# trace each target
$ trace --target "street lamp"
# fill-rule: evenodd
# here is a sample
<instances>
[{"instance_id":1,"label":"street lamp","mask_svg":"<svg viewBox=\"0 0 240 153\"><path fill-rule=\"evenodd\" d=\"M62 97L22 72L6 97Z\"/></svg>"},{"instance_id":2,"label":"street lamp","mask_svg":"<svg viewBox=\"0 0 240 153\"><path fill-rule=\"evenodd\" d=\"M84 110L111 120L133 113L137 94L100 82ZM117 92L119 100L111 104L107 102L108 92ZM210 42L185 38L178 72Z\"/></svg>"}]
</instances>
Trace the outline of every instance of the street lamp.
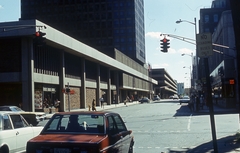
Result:
<instances>
[{"instance_id":1,"label":"street lamp","mask_svg":"<svg viewBox=\"0 0 240 153\"><path fill-rule=\"evenodd\" d=\"M186 55L193 57L193 53L189 54L182 53L181 55L183 56Z\"/></svg>"},{"instance_id":2,"label":"street lamp","mask_svg":"<svg viewBox=\"0 0 240 153\"><path fill-rule=\"evenodd\" d=\"M177 21L175 22L178 24L182 22L186 22L191 24L195 26L195 40L196 38L197 33L196 18L194 18L194 22L191 22L186 20L182 20L180 19ZM197 41L196 44L196 61L197 59L196 64L196 80L198 80L198 58L197 45ZM188 55L186 54L182 54L182 56L184 55Z\"/></svg>"},{"instance_id":3,"label":"street lamp","mask_svg":"<svg viewBox=\"0 0 240 153\"><path fill-rule=\"evenodd\" d=\"M190 74L189 72L190 76L190 89L191 87L191 66L189 67L184 66L183 68L189 68L190 70Z\"/></svg>"}]
</instances>

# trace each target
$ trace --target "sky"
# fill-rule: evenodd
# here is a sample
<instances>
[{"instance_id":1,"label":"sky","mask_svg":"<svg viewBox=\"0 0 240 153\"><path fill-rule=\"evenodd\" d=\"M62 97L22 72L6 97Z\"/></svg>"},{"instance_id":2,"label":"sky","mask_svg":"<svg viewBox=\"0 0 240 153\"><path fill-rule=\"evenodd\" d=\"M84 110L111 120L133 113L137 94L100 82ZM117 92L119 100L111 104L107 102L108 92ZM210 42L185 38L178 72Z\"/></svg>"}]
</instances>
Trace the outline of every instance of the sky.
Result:
<instances>
[{"instance_id":1,"label":"sky","mask_svg":"<svg viewBox=\"0 0 240 153\"><path fill-rule=\"evenodd\" d=\"M195 39L195 26L187 22L181 22L180 24L176 24L176 21L180 19L194 23L194 17L197 21L197 30L198 28L198 21L200 17L200 9L205 8L210 8L211 6L212 0L144 0L144 10L145 32L145 41L146 63L148 63L154 68L164 68L168 73L171 77L179 83L184 83L185 88L190 87L190 72L192 65L192 59L190 55L191 53L196 54L195 50L196 46L192 44L171 37L167 37L170 41L170 47L167 53L161 52L160 44L160 40L164 38L159 34L166 34L175 35L188 38ZM20 17L20 0L0 0L0 22L17 21ZM188 55L182 56L183 53Z\"/></svg>"}]
</instances>

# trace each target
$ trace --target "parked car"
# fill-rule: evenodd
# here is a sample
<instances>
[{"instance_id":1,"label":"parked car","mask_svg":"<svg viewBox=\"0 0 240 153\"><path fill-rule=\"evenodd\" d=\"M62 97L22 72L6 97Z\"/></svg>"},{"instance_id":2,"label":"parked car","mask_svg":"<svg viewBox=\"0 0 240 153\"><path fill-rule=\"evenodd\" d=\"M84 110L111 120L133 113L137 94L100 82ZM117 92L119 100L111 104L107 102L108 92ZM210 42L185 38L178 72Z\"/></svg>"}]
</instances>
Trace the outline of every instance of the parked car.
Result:
<instances>
[{"instance_id":1,"label":"parked car","mask_svg":"<svg viewBox=\"0 0 240 153\"><path fill-rule=\"evenodd\" d=\"M190 101L190 100L189 96L183 96L179 101L181 106L182 103L189 103Z\"/></svg>"},{"instance_id":2,"label":"parked car","mask_svg":"<svg viewBox=\"0 0 240 153\"><path fill-rule=\"evenodd\" d=\"M159 101L160 99L161 98L157 95L154 95L153 100L154 101Z\"/></svg>"},{"instance_id":3,"label":"parked car","mask_svg":"<svg viewBox=\"0 0 240 153\"><path fill-rule=\"evenodd\" d=\"M144 103L144 102L149 103L150 103L150 99L146 97L144 97L140 99L139 102Z\"/></svg>"},{"instance_id":4,"label":"parked car","mask_svg":"<svg viewBox=\"0 0 240 153\"><path fill-rule=\"evenodd\" d=\"M179 99L178 95L173 95L173 99L172 97L173 100L176 99L178 100Z\"/></svg>"},{"instance_id":5,"label":"parked car","mask_svg":"<svg viewBox=\"0 0 240 153\"><path fill-rule=\"evenodd\" d=\"M27 142L27 146L26 153L41 152L41 153L48 152L63 152L68 153L72 152L85 153L101 153L105 152L124 153L133 153L134 140L132 131L127 129L127 128L121 117L118 113L103 111L80 111L76 112L63 112L55 113L48 122L45 126L40 135L32 139Z\"/></svg>"},{"instance_id":6,"label":"parked car","mask_svg":"<svg viewBox=\"0 0 240 153\"><path fill-rule=\"evenodd\" d=\"M46 114L43 112L27 112L16 106L0 106L0 111L7 111L18 112L26 119L28 123L33 125L34 126L35 126L41 121L45 119L46 119Z\"/></svg>"},{"instance_id":7,"label":"parked car","mask_svg":"<svg viewBox=\"0 0 240 153\"><path fill-rule=\"evenodd\" d=\"M16 112L5 111L1 111L0 114L0 153L21 152L25 151L27 142L28 141L39 134L43 128L42 126L34 127L30 126L27 121L26 121L22 115Z\"/></svg>"}]
</instances>

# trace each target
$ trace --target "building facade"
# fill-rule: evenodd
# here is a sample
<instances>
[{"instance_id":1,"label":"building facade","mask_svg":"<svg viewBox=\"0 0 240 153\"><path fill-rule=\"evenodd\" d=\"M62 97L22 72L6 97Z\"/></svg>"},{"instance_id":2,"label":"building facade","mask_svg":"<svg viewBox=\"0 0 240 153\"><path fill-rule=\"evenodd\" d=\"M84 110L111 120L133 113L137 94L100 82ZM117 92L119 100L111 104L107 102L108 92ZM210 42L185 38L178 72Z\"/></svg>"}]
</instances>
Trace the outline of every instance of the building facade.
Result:
<instances>
[{"instance_id":1,"label":"building facade","mask_svg":"<svg viewBox=\"0 0 240 153\"><path fill-rule=\"evenodd\" d=\"M184 95L189 95L189 93L185 93L184 83L177 83L177 94L181 96Z\"/></svg>"},{"instance_id":2,"label":"building facade","mask_svg":"<svg viewBox=\"0 0 240 153\"><path fill-rule=\"evenodd\" d=\"M93 1L93 0L55 0L21 0L21 20L37 19L62 32L92 47L109 56L114 58L114 49L117 49L135 61L143 65L145 62L145 39L144 16L144 4L143 0L98 0Z\"/></svg>"},{"instance_id":3,"label":"building facade","mask_svg":"<svg viewBox=\"0 0 240 153\"><path fill-rule=\"evenodd\" d=\"M177 94L177 84L164 68L159 68L161 69L151 69L150 74L151 77L155 80L157 80L158 84L153 85L154 93L155 95L159 95L161 99L165 99L170 97L169 96Z\"/></svg>"},{"instance_id":4,"label":"building facade","mask_svg":"<svg viewBox=\"0 0 240 153\"><path fill-rule=\"evenodd\" d=\"M135 101L140 97L145 96L149 97L152 92L152 84L157 84L157 81L149 77L147 67L144 67L117 50L115 50L114 58L110 57L91 47L59 31L48 25L37 20L22 20L14 22L8 22L0 23L1 30L0 37L0 85L1 105L21 105L24 110L29 111L43 111L44 105L43 105L45 98L50 106L54 106L54 102L56 99L60 100L60 111L64 111L82 108L86 108L90 106L93 99L95 99L98 106L100 97L104 97L104 102L108 105L119 103L124 101L127 96L133 96ZM46 33L45 45L39 46L35 41L34 34L39 31ZM66 92L68 88L71 92Z\"/></svg>"},{"instance_id":5,"label":"building facade","mask_svg":"<svg viewBox=\"0 0 240 153\"><path fill-rule=\"evenodd\" d=\"M200 9L200 16L199 29L200 33L212 33L212 43L225 46L227 47L220 47L213 44L213 54L208 58L211 81L213 103L220 105L227 108L236 108L236 103L238 95L236 84L237 78L236 56L235 45L234 46L235 39L233 27L232 17L230 9L230 2L226 0L216 0L212 2L212 7L207 9ZM207 91L205 86L206 80L205 68L204 64L203 59L200 59L199 65L201 81L202 81L203 91Z\"/></svg>"}]
</instances>

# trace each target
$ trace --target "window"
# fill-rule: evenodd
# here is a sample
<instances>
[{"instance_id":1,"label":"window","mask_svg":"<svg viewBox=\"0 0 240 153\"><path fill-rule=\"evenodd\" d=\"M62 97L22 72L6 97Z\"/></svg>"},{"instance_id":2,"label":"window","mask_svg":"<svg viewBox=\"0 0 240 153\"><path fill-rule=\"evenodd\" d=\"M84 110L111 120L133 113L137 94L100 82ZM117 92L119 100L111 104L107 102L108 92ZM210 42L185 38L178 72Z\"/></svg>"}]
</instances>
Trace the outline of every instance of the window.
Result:
<instances>
[{"instance_id":1,"label":"window","mask_svg":"<svg viewBox=\"0 0 240 153\"><path fill-rule=\"evenodd\" d=\"M117 115L118 116L114 116L115 121L119 132L126 131L126 129L125 125L120 117Z\"/></svg>"},{"instance_id":2,"label":"window","mask_svg":"<svg viewBox=\"0 0 240 153\"><path fill-rule=\"evenodd\" d=\"M16 114L10 116L12 120L14 128L18 128L27 127L28 126L26 122L24 121L20 115L14 115Z\"/></svg>"},{"instance_id":3,"label":"window","mask_svg":"<svg viewBox=\"0 0 240 153\"><path fill-rule=\"evenodd\" d=\"M210 32L210 29L209 28L205 28L204 31L205 32Z\"/></svg>"},{"instance_id":4,"label":"window","mask_svg":"<svg viewBox=\"0 0 240 153\"><path fill-rule=\"evenodd\" d=\"M9 115L4 115L3 118L3 130L7 130L12 129L12 124L11 126L10 120L8 116Z\"/></svg>"},{"instance_id":5,"label":"window","mask_svg":"<svg viewBox=\"0 0 240 153\"><path fill-rule=\"evenodd\" d=\"M108 125L108 130L109 134L114 135L118 133L118 131L116 127L116 125L112 117L113 116L109 116L107 117Z\"/></svg>"},{"instance_id":6,"label":"window","mask_svg":"<svg viewBox=\"0 0 240 153\"><path fill-rule=\"evenodd\" d=\"M214 14L213 17L214 22L218 22L218 14Z\"/></svg>"},{"instance_id":7,"label":"window","mask_svg":"<svg viewBox=\"0 0 240 153\"><path fill-rule=\"evenodd\" d=\"M209 15L205 15L204 18L205 23L208 23L209 21Z\"/></svg>"}]
</instances>

